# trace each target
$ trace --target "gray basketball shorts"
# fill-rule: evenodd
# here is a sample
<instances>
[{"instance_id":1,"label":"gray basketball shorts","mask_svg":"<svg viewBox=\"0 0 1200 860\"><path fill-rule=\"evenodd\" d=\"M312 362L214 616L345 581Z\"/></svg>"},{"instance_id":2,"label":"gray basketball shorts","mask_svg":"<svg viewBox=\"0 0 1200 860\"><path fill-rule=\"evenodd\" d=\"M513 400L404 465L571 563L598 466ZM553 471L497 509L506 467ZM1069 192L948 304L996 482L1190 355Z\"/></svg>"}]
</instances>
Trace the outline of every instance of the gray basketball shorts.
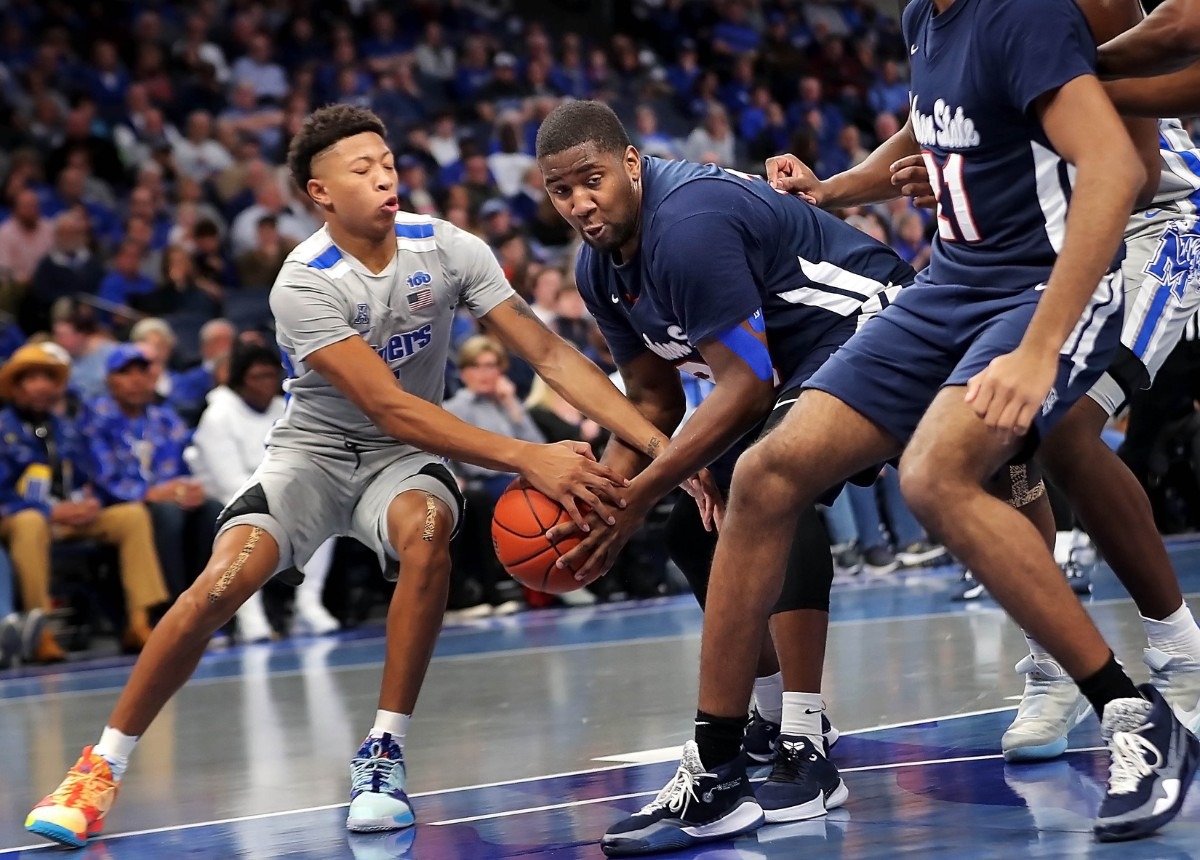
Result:
<instances>
[{"instance_id":1,"label":"gray basketball shorts","mask_svg":"<svg viewBox=\"0 0 1200 860\"><path fill-rule=\"evenodd\" d=\"M1200 306L1200 224L1195 215L1182 213L1172 205L1135 213L1125 234L1126 254L1122 267L1125 283L1124 322L1121 335L1121 348L1112 364L1088 393L1111 417L1121 410L1135 390L1148 387L1181 338L1184 327Z\"/></svg>"},{"instance_id":2,"label":"gray basketball shorts","mask_svg":"<svg viewBox=\"0 0 1200 860\"><path fill-rule=\"evenodd\" d=\"M397 577L396 554L388 539L387 514L391 502L403 492L420 491L442 500L452 513L454 531L458 526L465 504L452 474L438 457L420 452L388 450L305 450L270 446L263 461L222 513L217 522L217 536L235 525L259 526L278 543L280 557L275 574L294 566L302 571L318 547L331 536L351 536L375 552L388 579Z\"/></svg>"}]
</instances>

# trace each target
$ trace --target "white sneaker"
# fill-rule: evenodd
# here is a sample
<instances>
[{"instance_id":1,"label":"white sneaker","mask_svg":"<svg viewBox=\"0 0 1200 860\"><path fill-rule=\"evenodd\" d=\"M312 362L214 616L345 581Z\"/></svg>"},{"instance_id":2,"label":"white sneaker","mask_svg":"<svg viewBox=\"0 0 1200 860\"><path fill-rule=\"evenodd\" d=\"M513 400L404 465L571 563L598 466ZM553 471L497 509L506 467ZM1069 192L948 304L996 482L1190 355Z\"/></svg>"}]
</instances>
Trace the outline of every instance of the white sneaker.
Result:
<instances>
[{"instance_id":1,"label":"white sneaker","mask_svg":"<svg viewBox=\"0 0 1200 860\"><path fill-rule=\"evenodd\" d=\"M238 610L236 614L238 640L243 643L265 642L271 640L273 631L264 611L261 592L255 592Z\"/></svg>"},{"instance_id":2,"label":"white sneaker","mask_svg":"<svg viewBox=\"0 0 1200 860\"><path fill-rule=\"evenodd\" d=\"M1022 699L1013 722L1003 735L1001 745L1006 761L1038 761L1056 758L1064 753L1068 744L1067 736L1091 711L1090 705L1073 680L1054 662L1037 662L1032 655L1028 655L1015 666L1017 672L1026 676Z\"/></svg>"},{"instance_id":3,"label":"white sneaker","mask_svg":"<svg viewBox=\"0 0 1200 860\"><path fill-rule=\"evenodd\" d=\"M1180 722L1195 734L1200 728L1200 663L1185 655L1168 654L1156 648L1146 648L1144 652L1144 661L1151 670L1151 682L1172 708Z\"/></svg>"},{"instance_id":4,"label":"white sneaker","mask_svg":"<svg viewBox=\"0 0 1200 860\"><path fill-rule=\"evenodd\" d=\"M340 629L340 622L325 608L318 594L302 585L296 592L292 630L293 634L318 636L328 634Z\"/></svg>"}]
</instances>

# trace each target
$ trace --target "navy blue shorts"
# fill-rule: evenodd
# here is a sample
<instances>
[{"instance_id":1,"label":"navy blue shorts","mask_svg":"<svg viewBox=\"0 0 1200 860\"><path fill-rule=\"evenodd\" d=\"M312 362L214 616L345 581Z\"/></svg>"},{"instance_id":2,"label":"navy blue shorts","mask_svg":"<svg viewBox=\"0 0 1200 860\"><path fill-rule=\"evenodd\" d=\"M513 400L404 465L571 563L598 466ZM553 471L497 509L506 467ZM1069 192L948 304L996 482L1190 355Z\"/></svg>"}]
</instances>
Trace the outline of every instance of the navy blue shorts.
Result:
<instances>
[{"instance_id":1,"label":"navy blue shorts","mask_svg":"<svg viewBox=\"0 0 1200 860\"><path fill-rule=\"evenodd\" d=\"M859 316L847 318L829 329L810 350L780 388L776 402L767 417L708 467L719 487L727 492L732 480L733 469L737 459L745 450L764 434L776 426L786 415L799 396L803 386L826 362L833 355L854 336L859 324Z\"/></svg>"},{"instance_id":2,"label":"navy blue shorts","mask_svg":"<svg viewBox=\"0 0 1200 860\"><path fill-rule=\"evenodd\" d=\"M805 382L804 387L824 391L852 407L906 445L928 407L943 386L963 386L995 358L1013 351L1020 343L1044 289L1042 284L1017 292L976 287L931 285L920 282L900 290L894 302L873 318ZM1107 370L1119 343L1122 324L1122 280L1118 271L1101 280L1078 324L1063 346L1056 381L1035 421L1030 444L1035 444Z\"/></svg>"}]
</instances>

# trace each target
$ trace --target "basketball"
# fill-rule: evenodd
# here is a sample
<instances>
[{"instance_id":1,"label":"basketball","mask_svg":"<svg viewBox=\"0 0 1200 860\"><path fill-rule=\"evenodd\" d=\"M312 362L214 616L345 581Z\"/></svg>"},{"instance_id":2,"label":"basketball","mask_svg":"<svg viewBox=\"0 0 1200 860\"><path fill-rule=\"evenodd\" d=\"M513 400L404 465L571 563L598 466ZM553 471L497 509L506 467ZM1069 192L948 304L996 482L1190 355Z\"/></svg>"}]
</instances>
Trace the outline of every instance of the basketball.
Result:
<instances>
[{"instance_id":1,"label":"basketball","mask_svg":"<svg viewBox=\"0 0 1200 860\"><path fill-rule=\"evenodd\" d=\"M514 481L499 498L494 511L491 530L496 556L510 576L533 590L553 594L559 594L579 589L588 583L576 580L572 569L556 569L555 561L580 543L583 537L577 534L552 545L544 533L559 523L570 522L570 516L562 506L534 488L520 485L520 481Z\"/></svg>"}]
</instances>

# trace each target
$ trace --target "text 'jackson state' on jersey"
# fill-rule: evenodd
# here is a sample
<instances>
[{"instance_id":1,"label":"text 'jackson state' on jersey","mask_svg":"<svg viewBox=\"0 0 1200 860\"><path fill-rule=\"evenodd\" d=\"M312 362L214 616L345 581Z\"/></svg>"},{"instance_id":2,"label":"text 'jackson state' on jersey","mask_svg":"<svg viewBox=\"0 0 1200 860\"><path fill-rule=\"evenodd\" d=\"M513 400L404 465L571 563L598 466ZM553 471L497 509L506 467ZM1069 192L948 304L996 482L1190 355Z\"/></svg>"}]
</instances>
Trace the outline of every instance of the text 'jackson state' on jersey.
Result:
<instances>
[{"instance_id":1,"label":"text 'jackson state' on jersey","mask_svg":"<svg viewBox=\"0 0 1200 860\"><path fill-rule=\"evenodd\" d=\"M821 338L848 317L879 310L898 286L912 282L913 270L886 247L835 217L789 195L778 194L764 179L714 166L644 157L642 161L642 215L639 251L632 259L618 266L610 255L584 245L576 262L576 275L580 291L620 365L649 350L696 376L711 377L695 345L727 332L762 311L771 359L779 381L785 384Z\"/></svg>"},{"instance_id":2,"label":"text 'jackson state' on jersey","mask_svg":"<svg viewBox=\"0 0 1200 860\"><path fill-rule=\"evenodd\" d=\"M1093 37L1075 0L958 0L940 15L931 0L914 0L903 13L903 30L911 55L911 119L938 201L938 230L929 267L918 276L918 282L1020 290L1045 282L1061 249L1075 171L1051 146L1033 107L1037 98L1079 77L1094 74L1096 51Z\"/></svg>"}]
</instances>

